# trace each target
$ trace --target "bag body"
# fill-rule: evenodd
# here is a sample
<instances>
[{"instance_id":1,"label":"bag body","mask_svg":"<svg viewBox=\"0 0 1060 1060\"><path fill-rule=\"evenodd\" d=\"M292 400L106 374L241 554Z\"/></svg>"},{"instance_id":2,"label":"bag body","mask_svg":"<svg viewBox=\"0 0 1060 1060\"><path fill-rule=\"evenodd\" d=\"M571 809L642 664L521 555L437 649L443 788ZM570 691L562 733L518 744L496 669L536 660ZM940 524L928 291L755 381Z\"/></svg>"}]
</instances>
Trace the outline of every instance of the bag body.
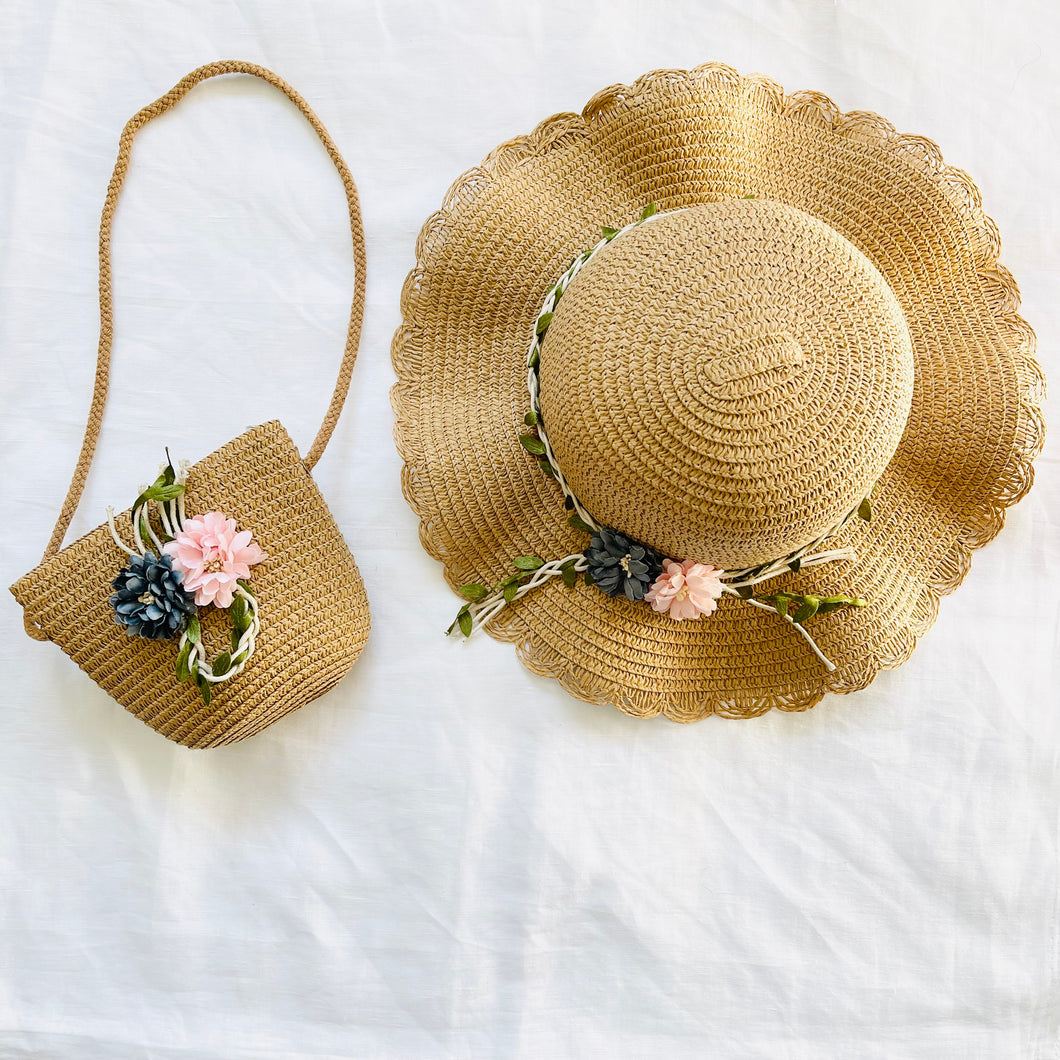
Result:
<instances>
[{"instance_id":1,"label":"bag body","mask_svg":"<svg viewBox=\"0 0 1060 1060\"><path fill-rule=\"evenodd\" d=\"M310 472L329 440L345 399L358 346L364 303L364 240L357 193L349 171L323 126L299 95L273 73L253 65L232 60L199 68L127 123L104 209L100 237L100 290L101 330L96 385L82 452L66 500L42 562L10 588L23 609L27 632L35 639L53 641L106 692L140 720L170 740L197 749L244 740L328 691L348 672L364 647L371 626L367 597L358 568ZM107 390L113 328L109 253L111 225L134 134L147 121L170 108L201 80L227 73L252 74L279 88L306 115L342 177L349 207L355 264L355 287L345 353L327 416L304 460L280 422L273 420L248 431L182 472L181 505L189 513L221 513L249 532L265 556L244 584L255 602L254 641L241 668L204 689L194 680L178 680L180 666L175 639L145 639L117 621L111 584L130 557L114 527L130 528L133 509L129 509L63 549L62 542L81 496L98 437ZM236 653L236 637L222 606L198 606L195 632L205 650L204 661Z\"/></svg>"},{"instance_id":2,"label":"bag body","mask_svg":"<svg viewBox=\"0 0 1060 1060\"><path fill-rule=\"evenodd\" d=\"M270 558L255 570L253 585L262 610L262 627L249 666L232 681L215 686L208 707L194 684L175 680L173 642L129 637L109 606L110 582L123 559L105 523L56 554L16 582L11 590L32 623L123 707L167 738L190 747L206 748L243 740L328 691L349 671L367 641L370 623L367 599L360 573L327 506L282 424L275 420L248 431L192 466L188 474L187 504L190 511L224 511L253 534ZM211 608L202 612L204 637L211 657L224 649L229 633L221 611ZM115 521L126 524L129 511Z\"/></svg>"}]
</instances>

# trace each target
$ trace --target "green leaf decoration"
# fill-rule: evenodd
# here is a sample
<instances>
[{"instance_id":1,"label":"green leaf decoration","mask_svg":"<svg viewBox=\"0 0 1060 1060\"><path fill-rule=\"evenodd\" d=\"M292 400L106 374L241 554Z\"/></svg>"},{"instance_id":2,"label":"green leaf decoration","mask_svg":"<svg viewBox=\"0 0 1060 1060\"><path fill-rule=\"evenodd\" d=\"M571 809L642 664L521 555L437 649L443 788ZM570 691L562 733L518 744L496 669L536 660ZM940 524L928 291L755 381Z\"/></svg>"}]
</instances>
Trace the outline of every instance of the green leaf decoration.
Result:
<instances>
[{"instance_id":1,"label":"green leaf decoration","mask_svg":"<svg viewBox=\"0 0 1060 1060\"><path fill-rule=\"evenodd\" d=\"M191 672L189 666L189 657L192 649L192 645L190 641L186 641L183 648L180 651L175 662L175 668L176 676L178 681L183 681L190 677Z\"/></svg>"},{"instance_id":2,"label":"green leaf decoration","mask_svg":"<svg viewBox=\"0 0 1060 1060\"><path fill-rule=\"evenodd\" d=\"M539 465L543 473L549 477L554 479L557 477L554 469L546 457L541 457L539 460Z\"/></svg>"},{"instance_id":3,"label":"green leaf decoration","mask_svg":"<svg viewBox=\"0 0 1060 1060\"><path fill-rule=\"evenodd\" d=\"M129 512L130 524L131 526L136 527L136 517L140 508L147 503L146 493L139 495L134 502Z\"/></svg>"},{"instance_id":4,"label":"green leaf decoration","mask_svg":"<svg viewBox=\"0 0 1060 1060\"><path fill-rule=\"evenodd\" d=\"M141 494L135 503L134 508L148 501L164 502L174 500L181 496L185 491L185 487L181 484L176 483L168 484L160 484L157 480L154 484Z\"/></svg>"},{"instance_id":5,"label":"green leaf decoration","mask_svg":"<svg viewBox=\"0 0 1060 1060\"><path fill-rule=\"evenodd\" d=\"M590 571L586 570L583 574L584 583L588 586L594 585L594 580L592 576Z\"/></svg>"},{"instance_id":6,"label":"green leaf decoration","mask_svg":"<svg viewBox=\"0 0 1060 1060\"><path fill-rule=\"evenodd\" d=\"M788 563L788 565L790 570L797 573L801 570L801 558L797 558Z\"/></svg>"},{"instance_id":7,"label":"green leaf decoration","mask_svg":"<svg viewBox=\"0 0 1060 1060\"><path fill-rule=\"evenodd\" d=\"M541 456L546 454L546 448L544 444L536 435L528 434L520 434L519 439L520 443L526 451L536 456Z\"/></svg>"},{"instance_id":8,"label":"green leaf decoration","mask_svg":"<svg viewBox=\"0 0 1060 1060\"><path fill-rule=\"evenodd\" d=\"M804 596L802 604L799 607L793 617L793 621L797 624L802 625L816 613L820 602L818 598L811 596Z\"/></svg>"},{"instance_id":9,"label":"green leaf decoration","mask_svg":"<svg viewBox=\"0 0 1060 1060\"><path fill-rule=\"evenodd\" d=\"M744 199L755 199L757 198L756 194L752 193L748 193L743 196Z\"/></svg>"},{"instance_id":10,"label":"green leaf decoration","mask_svg":"<svg viewBox=\"0 0 1060 1060\"><path fill-rule=\"evenodd\" d=\"M788 597L781 595L775 598L774 606L778 614L782 617L786 617L788 612Z\"/></svg>"},{"instance_id":11,"label":"green leaf decoration","mask_svg":"<svg viewBox=\"0 0 1060 1060\"><path fill-rule=\"evenodd\" d=\"M575 569L575 561L569 561L561 566L561 571L563 584L568 588L572 588L576 584L578 573Z\"/></svg>"},{"instance_id":12,"label":"green leaf decoration","mask_svg":"<svg viewBox=\"0 0 1060 1060\"><path fill-rule=\"evenodd\" d=\"M543 336L550 324L554 315L552 312L548 312L541 315L538 319L536 325L536 335Z\"/></svg>"},{"instance_id":13,"label":"green leaf decoration","mask_svg":"<svg viewBox=\"0 0 1060 1060\"><path fill-rule=\"evenodd\" d=\"M817 614L826 613L848 607L861 607L865 605L865 601L855 597L853 598L844 596L823 597L818 605Z\"/></svg>"},{"instance_id":14,"label":"green leaf decoration","mask_svg":"<svg viewBox=\"0 0 1060 1060\"><path fill-rule=\"evenodd\" d=\"M172 460L167 446L165 450L167 459L167 464L160 477L156 482L157 485L171 485L175 483L176 479L176 471L173 465Z\"/></svg>"},{"instance_id":15,"label":"green leaf decoration","mask_svg":"<svg viewBox=\"0 0 1060 1060\"><path fill-rule=\"evenodd\" d=\"M167 486L164 473L162 474L145 490L135 500L130 510L130 515L135 514L136 510L149 501L159 499L158 494ZM183 486L181 490L183 493Z\"/></svg>"},{"instance_id":16,"label":"green leaf decoration","mask_svg":"<svg viewBox=\"0 0 1060 1060\"><path fill-rule=\"evenodd\" d=\"M458 616L457 622L461 633L467 638L471 636L473 621L471 615L466 609L462 609Z\"/></svg>"},{"instance_id":17,"label":"green leaf decoration","mask_svg":"<svg viewBox=\"0 0 1060 1060\"><path fill-rule=\"evenodd\" d=\"M244 579L241 579L236 582L250 597L255 597L254 591L252 591L248 581Z\"/></svg>"},{"instance_id":18,"label":"green leaf decoration","mask_svg":"<svg viewBox=\"0 0 1060 1060\"><path fill-rule=\"evenodd\" d=\"M748 585L736 587L736 592L740 598L746 600L751 598L753 594L753 587Z\"/></svg>"},{"instance_id":19,"label":"green leaf decoration","mask_svg":"<svg viewBox=\"0 0 1060 1060\"><path fill-rule=\"evenodd\" d=\"M605 239L610 240L614 238L618 234L618 230L607 226L602 226L602 234Z\"/></svg>"},{"instance_id":20,"label":"green leaf decoration","mask_svg":"<svg viewBox=\"0 0 1060 1060\"><path fill-rule=\"evenodd\" d=\"M239 650L239 645L242 633L234 628L232 628L230 637L231 649L233 653Z\"/></svg>"},{"instance_id":21,"label":"green leaf decoration","mask_svg":"<svg viewBox=\"0 0 1060 1060\"><path fill-rule=\"evenodd\" d=\"M522 571L532 571L544 566L545 561L538 557L534 556L521 556L514 559L513 563L516 568Z\"/></svg>"},{"instance_id":22,"label":"green leaf decoration","mask_svg":"<svg viewBox=\"0 0 1060 1060\"><path fill-rule=\"evenodd\" d=\"M191 643L196 644L201 640L201 626L197 617L193 616L187 621L186 632L188 639Z\"/></svg>"},{"instance_id":23,"label":"green leaf decoration","mask_svg":"<svg viewBox=\"0 0 1060 1060\"><path fill-rule=\"evenodd\" d=\"M239 595L234 595L232 604L229 609L229 616L233 629L234 633L241 634L249 625L249 610L245 599Z\"/></svg>"},{"instance_id":24,"label":"green leaf decoration","mask_svg":"<svg viewBox=\"0 0 1060 1060\"><path fill-rule=\"evenodd\" d=\"M459 592L472 601L477 601L483 599L489 595L489 590L486 586L475 582L460 586Z\"/></svg>"},{"instance_id":25,"label":"green leaf decoration","mask_svg":"<svg viewBox=\"0 0 1060 1060\"><path fill-rule=\"evenodd\" d=\"M591 535L595 532L592 527L587 523L575 512L569 517L568 522L570 526L577 530Z\"/></svg>"},{"instance_id":26,"label":"green leaf decoration","mask_svg":"<svg viewBox=\"0 0 1060 1060\"><path fill-rule=\"evenodd\" d=\"M503 590L503 598L506 603L511 603L514 599L518 590L519 586L517 582L506 584Z\"/></svg>"},{"instance_id":27,"label":"green leaf decoration","mask_svg":"<svg viewBox=\"0 0 1060 1060\"><path fill-rule=\"evenodd\" d=\"M540 422L540 418L535 411L531 410L526 413L524 417L524 425L531 427L535 426Z\"/></svg>"},{"instance_id":28,"label":"green leaf decoration","mask_svg":"<svg viewBox=\"0 0 1060 1060\"><path fill-rule=\"evenodd\" d=\"M214 661L212 665L212 671L214 676L221 676L227 673L231 666L232 661L231 654L227 651L221 653Z\"/></svg>"},{"instance_id":29,"label":"green leaf decoration","mask_svg":"<svg viewBox=\"0 0 1060 1060\"><path fill-rule=\"evenodd\" d=\"M640 220L643 221L657 213L657 207L654 202L650 202L643 210L640 216Z\"/></svg>"},{"instance_id":30,"label":"green leaf decoration","mask_svg":"<svg viewBox=\"0 0 1060 1060\"><path fill-rule=\"evenodd\" d=\"M532 353L528 363L531 368L537 368L539 365L540 357L539 350L535 349Z\"/></svg>"},{"instance_id":31,"label":"green leaf decoration","mask_svg":"<svg viewBox=\"0 0 1060 1060\"><path fill-rule=\"evenodd\" d=\"M858 509L858 517L867 522L871 521L873 512L870 499L866 496L861 502Z\"/></svg>"},{"instance_id":32,"label":"green leaf decoration","mask_svg":"<svg viewBox=\"0 0 1060 1060\"><path fill-rule=\"evenodd\" d=\"M210 705L212 698L212 689L211 684L199 675L197 675L197 684L203 701L206 706Z\"/></svg>"}]
</instances>

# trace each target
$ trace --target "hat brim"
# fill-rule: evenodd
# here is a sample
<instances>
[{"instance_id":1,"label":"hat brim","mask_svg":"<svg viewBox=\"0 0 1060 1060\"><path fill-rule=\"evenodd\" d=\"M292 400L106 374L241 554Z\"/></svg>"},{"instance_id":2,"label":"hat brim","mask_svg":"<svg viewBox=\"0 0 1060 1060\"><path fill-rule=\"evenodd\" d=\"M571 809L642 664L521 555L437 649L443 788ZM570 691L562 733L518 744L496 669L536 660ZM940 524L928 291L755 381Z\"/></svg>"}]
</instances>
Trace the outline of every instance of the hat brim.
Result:
<instances>
[{"instance_id":1,"label":"hat brim","mask_svg":"<svg viewBox=\"0 0 1060 1060\"><path fill-rule=\"evenodd\" d=\"M922 137L898 135L888 121L867 112L840 113L828 97L811 91L788 95L770 80L711 63L689 71L658 71L596 95L581 113L554 115L528 136L506 142L454 183L441 207L424 225L402 297L403 323L393 340L395 439L403 460L404 495L421 520L421 543L444 567L449 585L495 582L521 554L551 559L582 551L587 538L568 526L561 493L521 448L517 438L527 405L525 351L545 293L574 256L597 241L601 225L626 225L650 202L665 210L747 194L787 203L827 222L866 254L886 278L905 312L917 370L912 408L899 449L874 490L872 523L855 520L830 547L852 547L858 560L806 570L771 584L802 592L855 592L870 605L815 617L812 635L837 668L829 673L787 623L727 596L708 619L681 622L585 585L547 584L504 609L487 628L498 639L514 642L529 670L557 679L571 695L637 715L692 721L709 714L746 717L772 709L806 710L828 693L863 689L881 669L900 665L935 619L939 597L955 589L968 571L971 552L991 540L1004 524L1004 510L1027 492L1042 442L1041 381L1031 328L1018 316L1019 288L998 260L999 238L968 175L943 164L938 147Z\"/></svg>"}]
</instances>

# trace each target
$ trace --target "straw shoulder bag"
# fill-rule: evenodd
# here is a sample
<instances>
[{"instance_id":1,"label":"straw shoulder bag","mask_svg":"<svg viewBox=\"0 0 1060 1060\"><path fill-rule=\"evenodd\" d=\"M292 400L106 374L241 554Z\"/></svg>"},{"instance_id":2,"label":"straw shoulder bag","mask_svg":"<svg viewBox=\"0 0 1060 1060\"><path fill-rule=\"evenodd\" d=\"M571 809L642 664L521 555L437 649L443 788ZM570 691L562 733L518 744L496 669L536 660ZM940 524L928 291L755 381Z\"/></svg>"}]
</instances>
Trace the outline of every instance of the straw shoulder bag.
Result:
<instances>
[{"instance_id":1,"label":"straw shoulder bag","mask_svg":"<svg viewBox=\"0 0 1060 1060\"><path fill-rule=\"evenodd\" d=\"M298 93L274 73L250 63L226 60L197 69L126 123L103 209L100 230L100 334L94 392L83 445L67 496L41 563L12 586L32 638L56 642L97 684L134 715L167 738L190 747L211 747L243 740L331 689L349 670L365 645L370 626L367 597L357 566L310 473L328 443L345 400L358 347L364 308L365 246L357 190L347 166L318 118ZM190 467L167 460L158 477L129 509L63 549L62 543L80 499L98 438L107 394L113 331L110 250L112 220L137 130L171 108L201 81L231 72L256 76L283 92L309 121L342 178L349 210L355 266L355 286L344 356L328 411L305 459L277 420L255 427Z\"/></svg>"}]
</instances>

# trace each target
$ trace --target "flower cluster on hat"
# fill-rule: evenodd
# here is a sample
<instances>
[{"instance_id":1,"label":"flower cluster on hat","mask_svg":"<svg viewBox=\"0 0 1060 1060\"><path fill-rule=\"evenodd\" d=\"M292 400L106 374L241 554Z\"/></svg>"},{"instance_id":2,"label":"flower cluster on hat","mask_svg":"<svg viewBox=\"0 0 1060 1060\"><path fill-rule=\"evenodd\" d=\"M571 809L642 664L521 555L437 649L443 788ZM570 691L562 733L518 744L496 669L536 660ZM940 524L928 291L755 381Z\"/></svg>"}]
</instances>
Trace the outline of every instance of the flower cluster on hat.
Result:
<instances>
[{"instance_id":1,"label":"flower cluster on hat","mask_svg":"<svg viewBox=\"0 0 1060 1060\"><path fill-rule=\"evenodd\" d=\"M728 592L755 607L772 612L793 626L830 671L835 669L803 627L808 618L841 608L864 606L864 599L842 595L821 596L782 590L769 595L755 595L757 584L818 564L856 558L849 549L820 550L856 516L869 522L873 509L868 496L825 534L787 555L745 569L726 570L709 563L664 558L660 552L614 528L599 524L580 502L558 464L547 435L540 404L540 363L543 344L563 293L585 264L603 247L658 213L651 202L634 222L621 229L603 227L599 243L574 258L566 271L548 291L534 323L533 336L526 358L529 407L522 420L528 431L518 433L519 444L561 488L570 527L592 538L583 552L547 560L536 556L521 556L512 561L515 569L491 586L473 580L459 587L466 600L446 633L459 629L466 638L487 625L500 610L556 576L570 589L578 585L578 575L609 597L645 602L675 621L713 615L720 597Z\"/></svg>"},{"instance_id":2,"label":"flower cluster on hat","mask_svg":"<svg viewBox=\"0 0 1060 1060\"><path fill-rule=\"evenodd\" d=\"M657 611L668 613L670 618L676 620L693 619L710 614L716 610L717 600L723 593L723 584L720 578L721 570L713 565L687 560L680 562L665 558L661 572L643 598Z\"/></svg>"},{"instance_id":3,"label":"flower cluster on hat","mask_svg":"<svg viewBox=\"0 0 1060 1060\"><path fill-rule=\"evenodd\" d=\"M199 606L213 605L220 608L230 608L239 580L250 578L250 567L268 557L253 540L250 530L238 531L236 521L218 512L209 512L188 520L164 546L165 553L171 557L175 568L184 574L183 589L195 593L195 603Z\"/></svg>"}]
</instances>

